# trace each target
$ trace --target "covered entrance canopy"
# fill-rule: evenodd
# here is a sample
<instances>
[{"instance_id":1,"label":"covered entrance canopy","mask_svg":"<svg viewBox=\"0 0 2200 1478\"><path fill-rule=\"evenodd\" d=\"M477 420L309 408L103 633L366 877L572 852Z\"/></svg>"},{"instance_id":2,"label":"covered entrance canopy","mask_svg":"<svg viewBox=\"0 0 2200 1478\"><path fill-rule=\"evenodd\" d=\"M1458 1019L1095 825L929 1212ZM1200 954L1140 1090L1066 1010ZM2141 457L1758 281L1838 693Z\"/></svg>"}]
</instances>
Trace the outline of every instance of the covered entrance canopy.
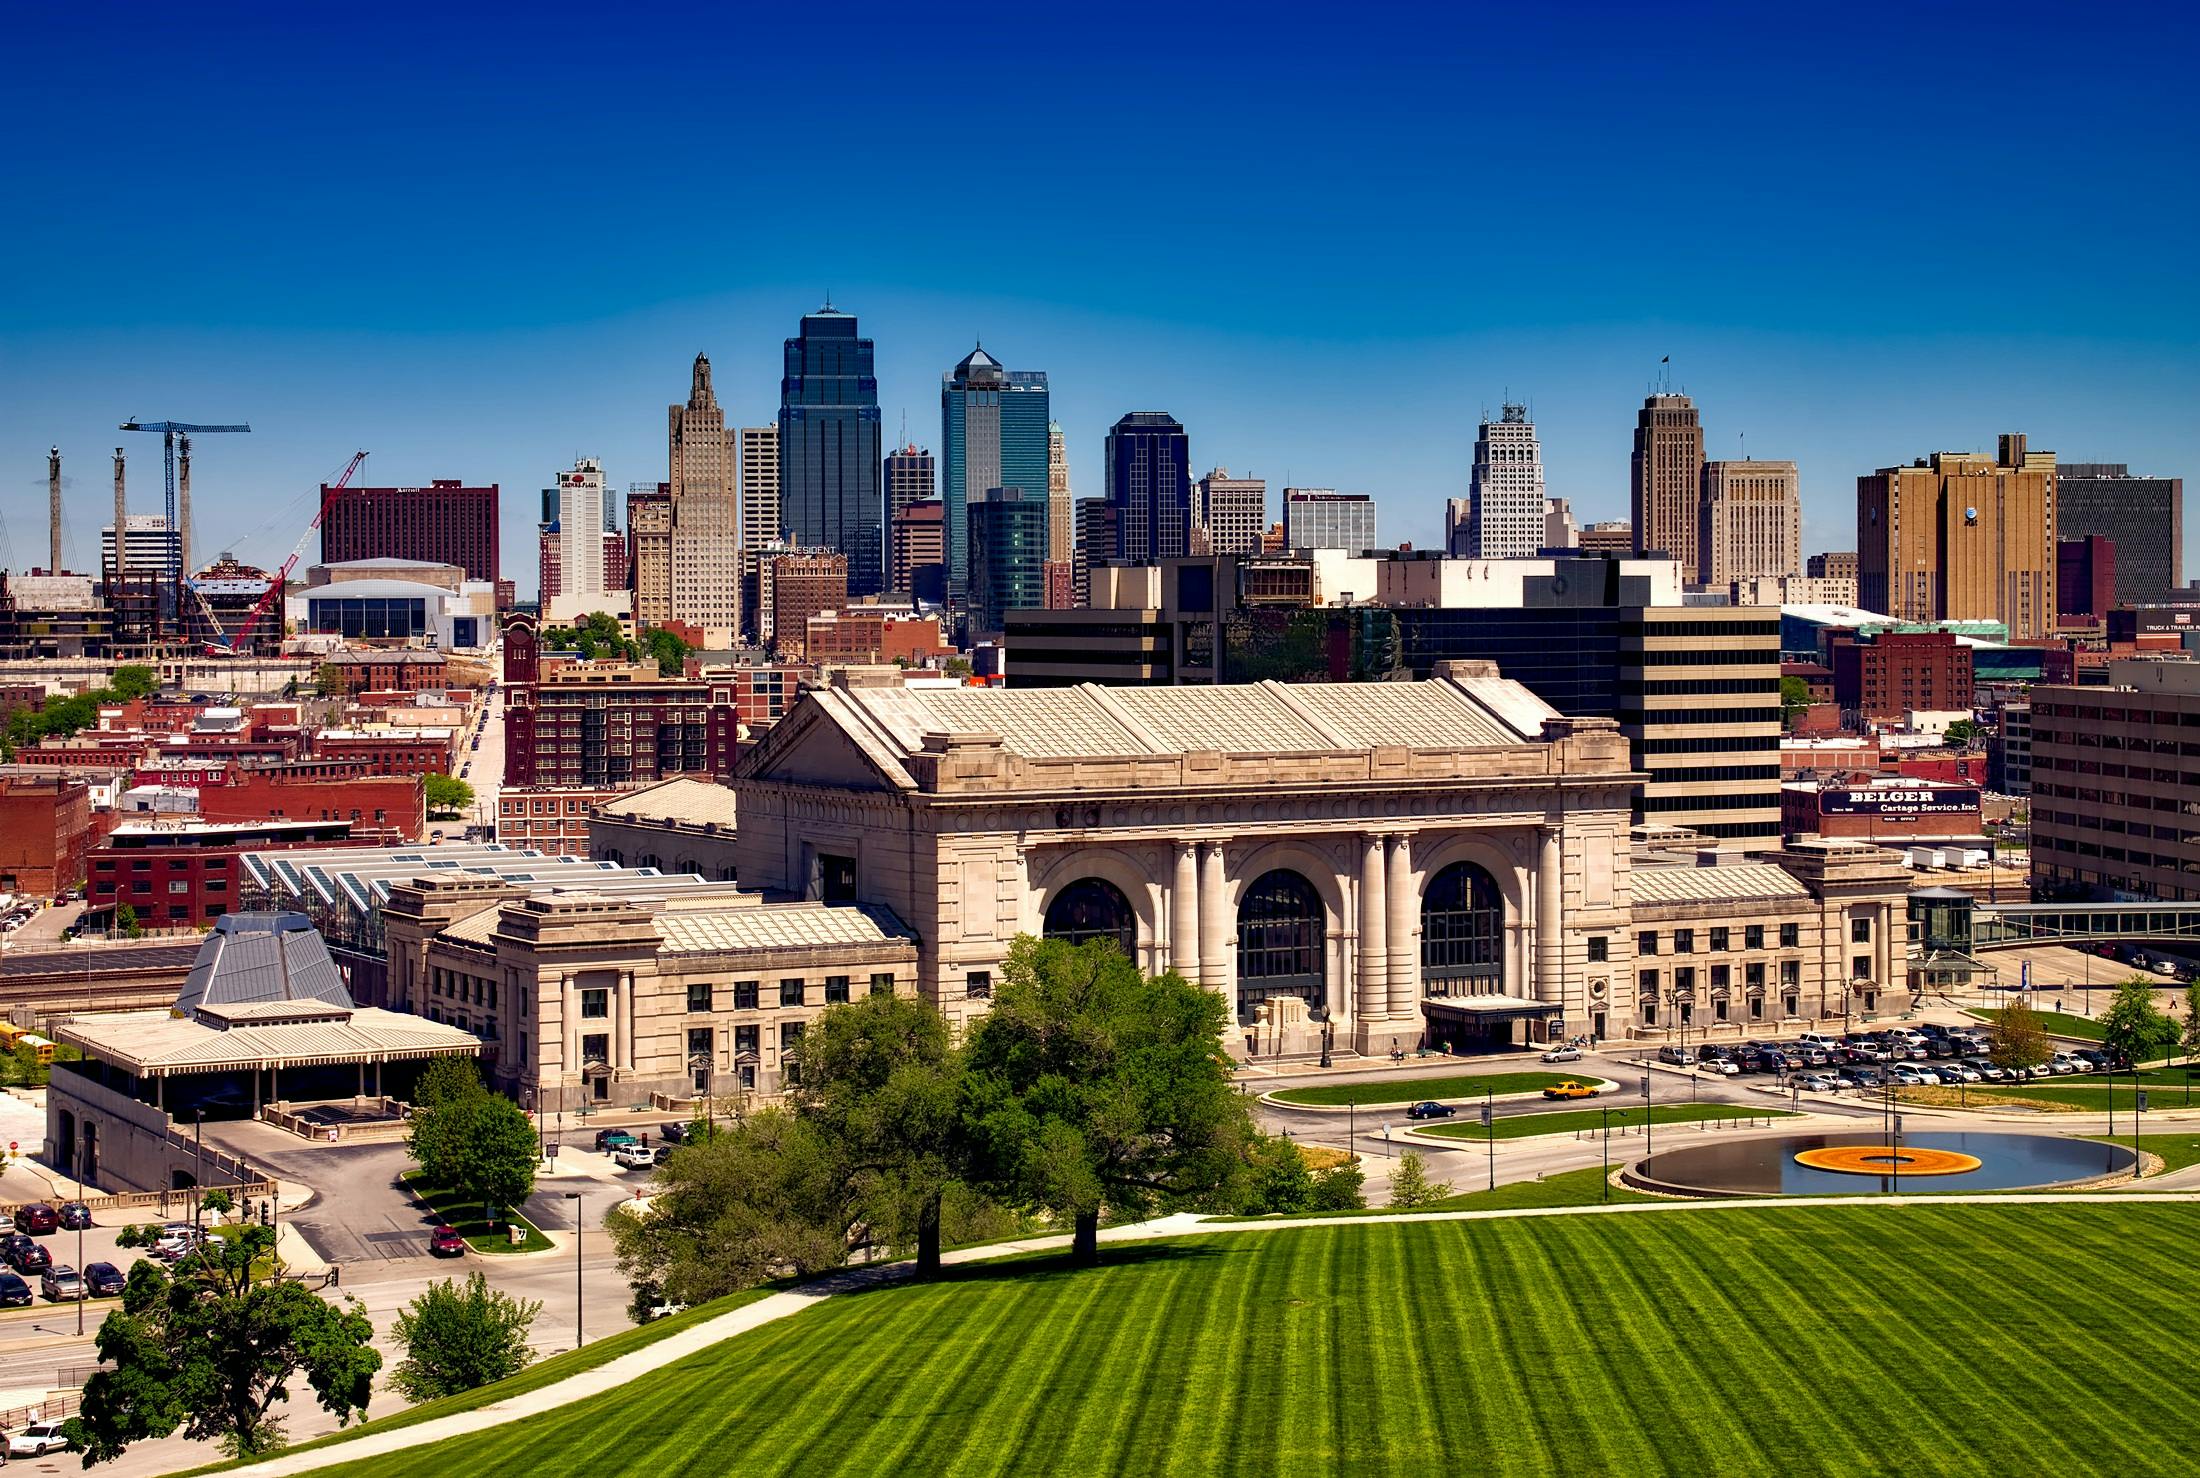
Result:
<instances>
[{"instance_id":1,"label":"covered entrance canopy","mask_svg":"<svg viewBox=\"0 0 2200 1478\"><path fill-rule=\"evenodd\" d=\"M1507 995L1487 994L1426 997L1422 1002L1429 1042L1455 1053L1487 1052L1556 1039L1563 1031L1563 1008L1560 1004Z\"/></svg>"}]
</instances>

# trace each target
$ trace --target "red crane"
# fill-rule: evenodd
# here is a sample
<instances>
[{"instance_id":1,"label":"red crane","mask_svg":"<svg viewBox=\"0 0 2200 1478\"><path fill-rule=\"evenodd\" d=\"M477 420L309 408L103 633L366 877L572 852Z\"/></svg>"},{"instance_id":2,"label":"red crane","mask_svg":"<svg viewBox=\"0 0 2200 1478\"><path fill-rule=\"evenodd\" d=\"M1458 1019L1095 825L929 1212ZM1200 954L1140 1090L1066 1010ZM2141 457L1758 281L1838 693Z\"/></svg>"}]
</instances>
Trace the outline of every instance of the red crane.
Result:
<instances>
[{"instance_id":1,"label":"red crane","mask_svg":"<svg viewBox=\"0 0 2200 1478\"><path fill-rule=\"evenodd\" d=\"M294 549L273 577L267 591L247 618L225 643L209 642L206 648L207 655L234 655L247 640L270 606L280 599L286 588L288 579L305 550L314 532L320 529L327 513L368 455L365 450L355 453L340 477L330 486L318 510Z\"/></svg>"}]
</instances>

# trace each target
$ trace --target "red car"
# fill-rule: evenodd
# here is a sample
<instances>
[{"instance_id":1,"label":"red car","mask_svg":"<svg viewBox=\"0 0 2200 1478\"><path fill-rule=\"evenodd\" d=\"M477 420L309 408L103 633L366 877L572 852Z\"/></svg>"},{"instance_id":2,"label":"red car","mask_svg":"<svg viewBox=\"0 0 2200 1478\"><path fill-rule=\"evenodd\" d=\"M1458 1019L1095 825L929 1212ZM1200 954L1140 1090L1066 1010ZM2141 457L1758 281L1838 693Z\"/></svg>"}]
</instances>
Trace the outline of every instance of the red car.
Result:
<instances>
[{"instance_id":1,"label":"red car","mask_svg":"<svg viewBox=\"0 0 2200 1478\"><path fill-rule=\"evenodd\" d=\"M438 1225L431 1233L430 1250L432 1255L439 1257L461 1257L466 1250L466 1244L462 1236L447 1225Z\"/></svg>"}]
</instances>

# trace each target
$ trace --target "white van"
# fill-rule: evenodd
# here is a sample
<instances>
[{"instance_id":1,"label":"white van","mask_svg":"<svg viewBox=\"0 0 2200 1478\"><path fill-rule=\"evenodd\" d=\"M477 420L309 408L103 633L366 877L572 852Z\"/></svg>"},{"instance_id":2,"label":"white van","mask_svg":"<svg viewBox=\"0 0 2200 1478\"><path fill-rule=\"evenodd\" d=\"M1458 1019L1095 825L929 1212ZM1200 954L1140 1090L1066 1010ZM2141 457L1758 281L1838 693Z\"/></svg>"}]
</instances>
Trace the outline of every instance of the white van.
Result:
<instances>
[{"instance_id":1,"label":"white van","mask_svg":"<svg viewBox=\"0 0 2200 1478\"><path fill-rule=\"evenodd\" d=\"M1813 1046L1829 1051L1839 1048L1843 1045L1838 1035L1815 1031L1802 1033L1799 1038L1800 1043L1807 1046Z\"/></svg>"}]
</instances>

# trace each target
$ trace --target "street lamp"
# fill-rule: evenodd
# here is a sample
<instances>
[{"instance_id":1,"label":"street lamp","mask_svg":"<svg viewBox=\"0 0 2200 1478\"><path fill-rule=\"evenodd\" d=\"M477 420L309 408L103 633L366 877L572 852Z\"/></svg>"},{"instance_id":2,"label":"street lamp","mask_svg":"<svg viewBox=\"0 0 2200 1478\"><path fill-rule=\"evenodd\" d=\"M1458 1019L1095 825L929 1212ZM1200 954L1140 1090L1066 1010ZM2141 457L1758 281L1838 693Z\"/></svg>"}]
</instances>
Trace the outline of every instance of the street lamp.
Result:
<instances>
[{"instance_id":1,"label":"street lamp","mask_svg":"<svg viewBox=\"0 0 2200 1478\"><path fill-rule=\"evenodd\" d=\"M574 1203L574 1220L576 1259L576 1350L585 1342L584 1327L582 1244L584 1227L583 1218L582 1193L576 1191L564 1193L566 1199Z\"/></svg>"}]
</instances>

